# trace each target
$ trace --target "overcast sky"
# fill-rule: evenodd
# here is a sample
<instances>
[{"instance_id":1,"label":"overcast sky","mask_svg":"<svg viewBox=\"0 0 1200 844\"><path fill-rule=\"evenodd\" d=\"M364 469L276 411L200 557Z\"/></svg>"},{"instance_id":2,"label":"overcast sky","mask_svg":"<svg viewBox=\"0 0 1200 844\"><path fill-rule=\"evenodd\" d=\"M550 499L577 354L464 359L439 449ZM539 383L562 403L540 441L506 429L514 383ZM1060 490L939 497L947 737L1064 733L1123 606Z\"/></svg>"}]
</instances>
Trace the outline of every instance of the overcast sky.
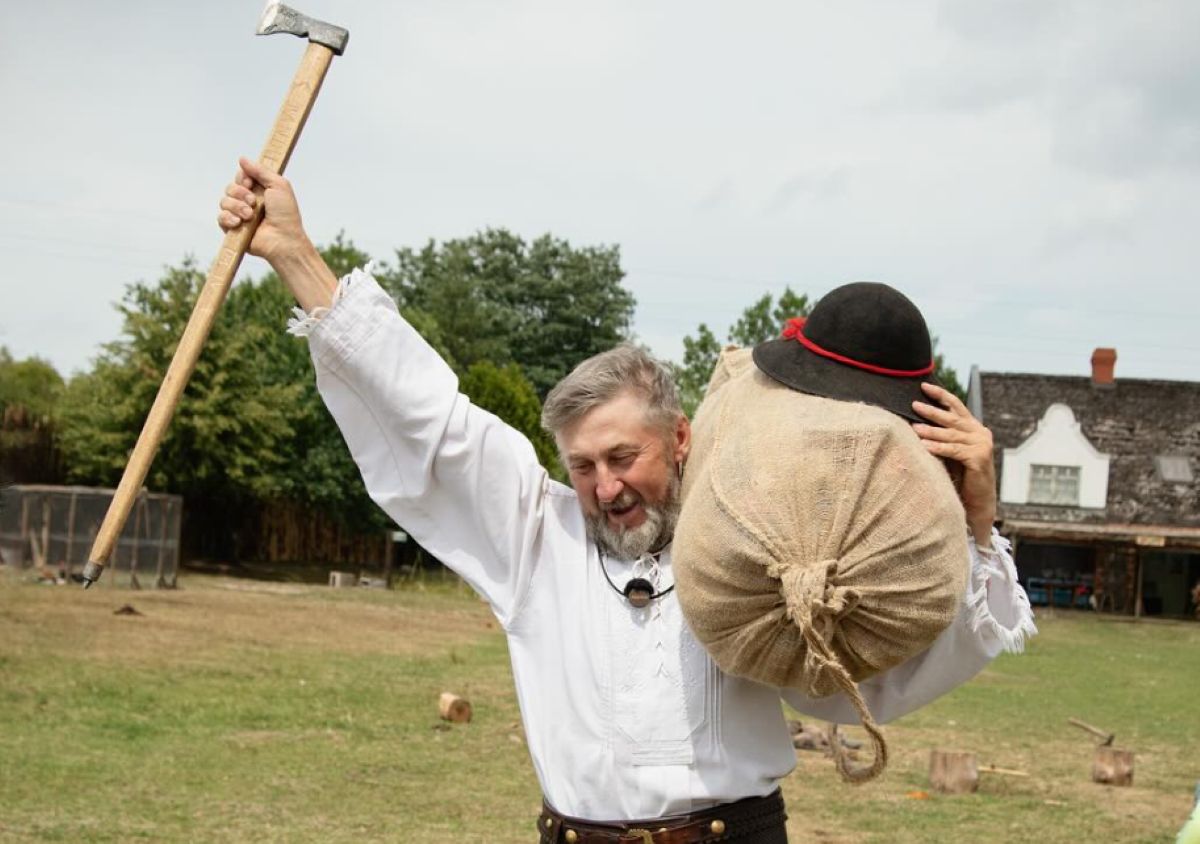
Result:
<instances>
[{"instance_id":1,"label":"overcast sky","mask_svg":"<svg viewBox=\"0 0 1200 844\"><path fill-rule=\"evenodd\" d=\"M348 27L350 47L334 64L289 168L313 238L325 243L341 229L373 256L502 225L530 239L548 231L577 245L617 244L637 303L635 333L662 357L679 359L683 336L705 321L720 335L750 301L788 286L816 297L843 282L874 279L899 287L920 306L954 368L1084 374L1094 346L1118 347L1117 375L1200 380L1200 92L1200 2L969 0L962 2L502 2L303 0L304 12ZM0 248L0 342L17 356L42 355L65 374L88 367L100 344L119 336L115 304L128 282L158 280L164 267L192 253L206 268L219 242L215 204L240 154L258 155L303 49L296 38L252 36L262 5L257 0L40 2L0 5ZM266 265L248 258L241 274L261 275Z\"/></svg>"}]
</instances>

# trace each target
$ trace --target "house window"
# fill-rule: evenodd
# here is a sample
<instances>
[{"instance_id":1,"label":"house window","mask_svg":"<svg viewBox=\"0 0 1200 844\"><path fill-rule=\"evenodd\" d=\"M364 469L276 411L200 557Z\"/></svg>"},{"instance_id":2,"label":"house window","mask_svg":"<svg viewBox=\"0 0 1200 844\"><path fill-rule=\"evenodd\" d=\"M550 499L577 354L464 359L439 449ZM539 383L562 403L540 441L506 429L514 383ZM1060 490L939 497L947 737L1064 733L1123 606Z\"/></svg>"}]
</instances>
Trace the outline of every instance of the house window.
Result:
<instances>
[{"instance_id":1,"label":"house window","mask_svg":"<svg viewBox=\"0 0 1200 844\"><path fill-rule=\"evenodd\" d=\"M1076 466L1035 465L1031 465L1028 502L1032 504L1044 504L1070 506L1079 506L1079 489L1080 467Z\"/></svg>"},{"instance_id":2,"label":"house window","mask_svg":"<svg viewBox=\"0 0 1200 844\"><path fill-rule=\"evenodd\" d=\"M1184 455L1159 455L1154 458L1160 479L1165 482L1174 483L1192 483L1193 475L1188 457Z\"/></svg>"}]
</instances>

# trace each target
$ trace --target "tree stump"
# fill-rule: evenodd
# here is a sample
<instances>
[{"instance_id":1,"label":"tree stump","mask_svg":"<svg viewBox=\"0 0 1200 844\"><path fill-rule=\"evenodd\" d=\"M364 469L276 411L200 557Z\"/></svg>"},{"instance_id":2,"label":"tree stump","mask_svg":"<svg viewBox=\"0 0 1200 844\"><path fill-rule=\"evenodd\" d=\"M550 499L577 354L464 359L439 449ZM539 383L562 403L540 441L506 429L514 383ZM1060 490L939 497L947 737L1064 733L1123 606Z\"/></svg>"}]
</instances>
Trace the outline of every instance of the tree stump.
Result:
<instances>
[{"instance_id":1,"label":"tree stump","mask_svg":"<svg viewBox=\"0 0 1200 844\"><path fill-rule=\"evenodd\" d=\"M342 571L331 571L329 575L329 586L335 588L353 587L358 585L358 577L355 573Z\"/></svg>"},{"instance_id":2,"label":"tree stump","mask_svg":"<svg viewBox=\"0 0 1200 844\"><path fill-rule=\"evenodd\" d=\"M940 793L953 794L974 793L978 788L979 778L976 755L968 752L960 752L933 750L930 757L930 771L929 776L931 787Z\"/></svg>"},{"instance_id":3,"label":"tree stump","mask_svg":"<svg viewBox=\"0 0 1200 844\"><path fill-rule=\"evenodd\" d=\"M455 723L468 723L472 717L472 708L469 702L451 692L444 692L440 695L439 704L439 714L442 719Z\"/></svg>"},{"instance_id":4,"label":"tree stump","mask_svg":"<svg viewBox=\"0 0 1200 844\"><path fill-rule=\"evenodd\" d=\"M1096 750L1093 767L1092 776L1093 781L1097 783L1116 786L1131 786L1133 782L1134 752L1101 745Z\"/></svg>"}]
</instances>

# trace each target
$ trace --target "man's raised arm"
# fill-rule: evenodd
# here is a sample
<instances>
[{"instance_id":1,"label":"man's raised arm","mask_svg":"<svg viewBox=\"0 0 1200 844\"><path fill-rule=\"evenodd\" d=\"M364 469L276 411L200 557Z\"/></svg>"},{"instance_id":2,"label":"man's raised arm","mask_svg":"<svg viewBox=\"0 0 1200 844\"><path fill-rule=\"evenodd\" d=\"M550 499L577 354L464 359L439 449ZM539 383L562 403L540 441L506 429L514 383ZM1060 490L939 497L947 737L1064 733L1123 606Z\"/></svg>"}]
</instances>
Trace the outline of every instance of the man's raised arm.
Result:
<instances>
[{"instance_id":1,"label":"man's raised arm","mask_svg":"<svg viewBox=\"0 0 1200 844\"><path fill-rule=\"evenodd\" d=\"M260 202L266 212L249 251L268 260L304 310L290 330L308 338L320 392L347 443L372 499L434 556L457 573L490 602L499 620L507 626L526 592L532 575L533 556L529 551L540 535L543 501L550 481L528 439L460 394L455 373L401 316L395 302L366 271L356 270L339 282L305 234L294 193L286 180L242 158L239 173L221 200L218 222L226 231L251 218Z\"/></svg>"}]
</instances>

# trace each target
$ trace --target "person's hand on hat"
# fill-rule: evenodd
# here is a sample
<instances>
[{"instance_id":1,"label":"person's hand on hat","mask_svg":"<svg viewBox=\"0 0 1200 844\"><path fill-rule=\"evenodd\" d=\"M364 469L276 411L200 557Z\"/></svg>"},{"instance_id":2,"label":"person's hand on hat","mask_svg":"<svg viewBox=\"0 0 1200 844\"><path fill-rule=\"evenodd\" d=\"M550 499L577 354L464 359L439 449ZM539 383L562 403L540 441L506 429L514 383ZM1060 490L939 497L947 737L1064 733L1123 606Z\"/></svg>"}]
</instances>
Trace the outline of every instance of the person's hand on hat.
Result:
<instances>
[{"instance_id":1,"label":"person's hand on hat","mask_svg":"<svg viewBox=\"0 0 1200 844\"><path fill-rule=\"evenodd\" d=\"M915 423L913 429L929 452L938 457L955 461L963 467L963 473L959 493L966 511L967 522L979 548L990 548L993 523L996 515L997 503L995 470L993 460L993 438L990 430L976 419L957 396L941 387L930 383L922 383L921 388L932 402L913 401L912 406L915 412L933 424Z\"/></svg>"}]
</instances>

